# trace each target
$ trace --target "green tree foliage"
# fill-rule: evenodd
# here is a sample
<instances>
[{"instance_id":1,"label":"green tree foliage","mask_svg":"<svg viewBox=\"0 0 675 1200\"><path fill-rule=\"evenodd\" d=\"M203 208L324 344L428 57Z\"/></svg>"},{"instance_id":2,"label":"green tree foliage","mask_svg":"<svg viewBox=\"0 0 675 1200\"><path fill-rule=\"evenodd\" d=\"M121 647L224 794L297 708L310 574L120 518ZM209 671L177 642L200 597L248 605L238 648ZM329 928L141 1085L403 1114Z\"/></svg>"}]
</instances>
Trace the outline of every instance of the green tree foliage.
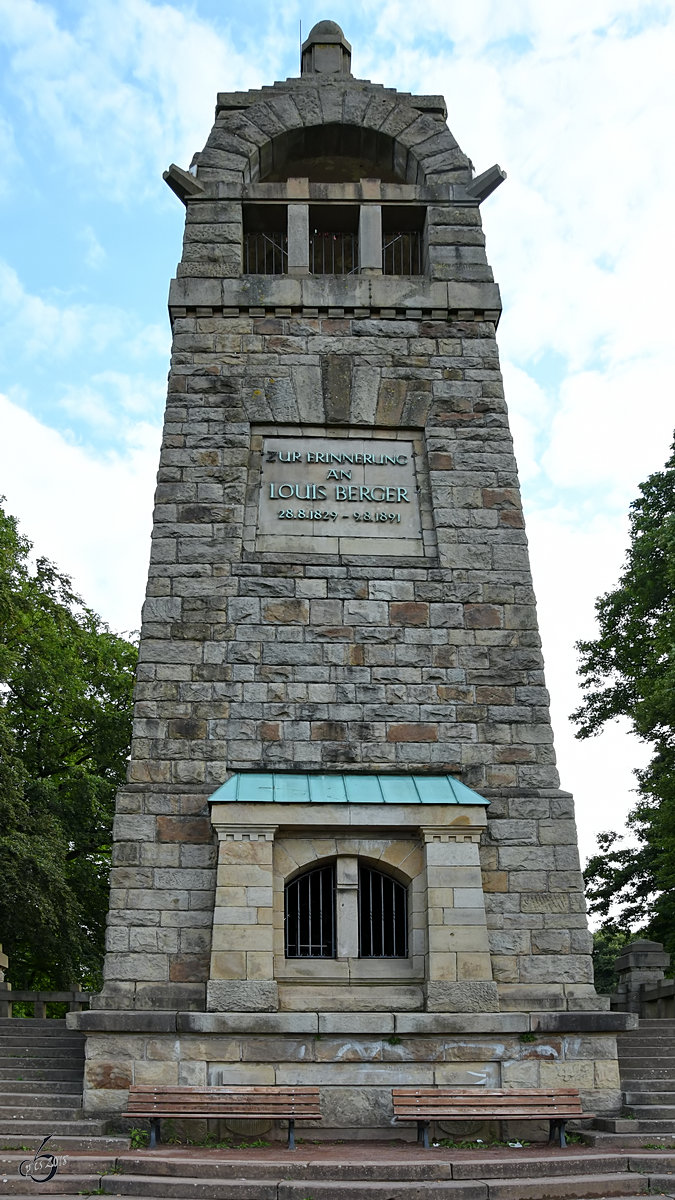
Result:
<instances>
[{"instance_id":1,"label":"green tree foliage","mask_svg":"<svg viewBox=\"0 0 675 1200\"><path fill-rule=\"evenodd\" d=\"M610 995L616 991L618 984L618 977L615 971L615 964L618 957L634 936L626 930L608 923L593 934L593 960L595 988L599 993Z\"/></svg>"},{"instance_id":2,"label":"green tree foliage","mask_svg":"<svg viewBox=\"0 0 675 1200\"><path fill-rule=\"evenodd\" d=\"M652 747L652 759L644 770L637 771L638 801L628 818L628 827L637 845L626 844L619 833L607 832L599 835L599 853L588 862L586 875L591 911L603 916L606 927L615 924L624 929L639 927L641 932L660 941L675 955L675 446L665 469L649 477L630 509L631 538L625 566L617 587L595 603L600 634L595 640L577 644L581 655L580 673L587 696L573 717L579 724L578 738L593 736L612 718L628 717L637 735ZM619 910L614 919L610 916L613 907Z\"/></svg>"},{"instance_id":3,"label":"green tree foliage","mask_svg":"<svg viewBox=\"0 0 675 1200\"><path fill-rule=\"evenodd\" d=\"M115 791L124 779L130 741L132 687L137 653L134 644L114 635L73 591L70 580L45 559L38 559L34 571L30 565L31 543L18 532L16 521L0 508L0 940L10 960L8 976L14 987L59 989L73 985L97 987L100 979L108 889L111 835Z\"/></svg>"}]
</instances>

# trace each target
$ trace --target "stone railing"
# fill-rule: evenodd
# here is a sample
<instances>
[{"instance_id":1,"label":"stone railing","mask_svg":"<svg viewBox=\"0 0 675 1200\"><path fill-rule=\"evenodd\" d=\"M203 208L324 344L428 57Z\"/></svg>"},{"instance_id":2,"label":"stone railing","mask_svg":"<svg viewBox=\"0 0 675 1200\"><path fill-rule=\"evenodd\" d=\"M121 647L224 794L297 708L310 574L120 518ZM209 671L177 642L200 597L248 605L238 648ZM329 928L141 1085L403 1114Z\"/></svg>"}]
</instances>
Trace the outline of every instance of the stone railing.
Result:
<instances>
[{"instance_id":1,"label":"stone railing","mask_svg":"<svg viewBox=\"0 0 675 1200\"><path fill-rule=\"evenodd\" d=\"M8 1018L14 1015L13 1009L16 1004L32 1004L32 1017L42 1019L47 1018L47 1005L54 1003L66 1004L69 1012L79 1012L88 1007L91 997L91 993L75 990L59 992L55 991L11 991L7 985L0 985L0 1018Z\"/></svg>"},{"instance_id":2,"label":"stone railing","mask_svg":"<svg viewBox=\"0 0 675 1200\"><path fill-rule=\"evenodd\" d=\"M66 1004L69 1012L79 1012L89 1005L92 993L82 991L76 988L66 991L12 990L11 985L5 981L4 973L8 965L8 959L0 944L0 1019L10 1018L14 1015L13 1006L17 1004L27 1004L32 1005L32 1018L44 1019L47 1015L47 1005L53 1003Z\"/></svg>"},{"instance_id":3,"label":"stone railing","mask_svg":"<svg viewBox=\"0 0 675 1200\"><path fill-rule=\"evenodd\" d=\"M615 969L620 981L617 990L611 998L611 1010L637 1013L641 1018L675 1018L675 980L665 978L665 971L670 967L670 956L664 950L662 944L646 940L637 940L628 945L616 961Z\"/></svg>"}]
</instances>

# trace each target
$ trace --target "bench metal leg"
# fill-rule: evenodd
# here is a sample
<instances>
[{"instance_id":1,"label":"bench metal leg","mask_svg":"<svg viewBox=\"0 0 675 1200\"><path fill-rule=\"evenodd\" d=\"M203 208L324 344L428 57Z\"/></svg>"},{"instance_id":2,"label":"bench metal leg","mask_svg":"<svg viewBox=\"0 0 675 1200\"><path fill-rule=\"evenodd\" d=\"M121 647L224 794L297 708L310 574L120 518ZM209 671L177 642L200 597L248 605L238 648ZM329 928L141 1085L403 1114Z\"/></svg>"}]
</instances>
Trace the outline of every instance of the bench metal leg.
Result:
<instances>
[{"instance_id":1,"label":"bench metal leg","mask_svg":"<svg viewBox=\"0 0 675 1200\"><path fill-rule=\"evenodd\" d=\"M550 1119L550 1128L549 1143L555 1141L557 1136L561 1148L565 1148L567 1144L566 1142L565 1131L566 1121L559 1119Z\"/></svg>"},{"instance_id":2,"label":"bench metal leg","mask_svg":"<svg viewBox=\"0 0 675 1200\"><path fill-rule=\"evenodd\" d=\"M294 1127L295 1123L293 1118L289 1119L288 1132L288 1139L287 1148L290 1150L296 1150L295 1135L295 1131Z\"/></svg>"},{"instance_id":3,"label":"bench metal leg","mask_svg":"<svg viewBox=\"0 0 675 1200\"><path fill-rule=\"evenodd\" d=\"M428 1134L429 1126L429 1122L423 1121L417 1121L417 1142L422 1144L424 1149L429 1149L429 1138Z\"/></svg>"},{"instance_id":4,"label":"bench metal leg","mask_svg":"<svg viewBox=\"0 0 675 1200\"><path fill-rule=\"evenodd\" d=\"M151 1118L150 1129L150 1137L149 1148L154 1149L160 1140L160 1122L159 1118Z\"/></svg>"}]
</instances>

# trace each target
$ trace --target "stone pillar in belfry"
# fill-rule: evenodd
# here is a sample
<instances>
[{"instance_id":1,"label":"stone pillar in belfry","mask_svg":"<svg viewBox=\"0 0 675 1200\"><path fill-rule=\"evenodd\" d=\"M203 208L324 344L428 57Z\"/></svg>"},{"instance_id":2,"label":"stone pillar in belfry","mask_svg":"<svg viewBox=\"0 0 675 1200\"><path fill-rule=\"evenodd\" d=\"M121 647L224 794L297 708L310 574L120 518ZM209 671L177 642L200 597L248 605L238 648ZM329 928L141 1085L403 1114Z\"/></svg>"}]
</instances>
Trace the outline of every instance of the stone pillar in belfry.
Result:
<instances>
[{"instance_id":1,"label":"stone pillar in belfry","mask_svg":"<svg viewBox=\"0 0 675 1200\"><path fill-rule=\"evenodd\" d=\"M187 210L183 252L168 294L173 344L139 657L129 778L117 799L104 987L89 1011L68 1019L88 1034L84 1100L88 1111L123 1112L130 1084L316 1084L321 1087L325 1130L340 1137L392 1132L391 1086L404 1083L581 1088L587 1112L609 1111L620 1103L615 1033L632 1020L595 993L572 797L559 786L521 500L495 336L502 305L485 250L480 207L506 176L497 165L477 175L448 128L443 97L412 95L353 76L350 44L333 21L320 21L302 45L301 75L257 90L218 94L214 127L189 171L173 164L164 176Z\"/></svg>"}]
</instances>

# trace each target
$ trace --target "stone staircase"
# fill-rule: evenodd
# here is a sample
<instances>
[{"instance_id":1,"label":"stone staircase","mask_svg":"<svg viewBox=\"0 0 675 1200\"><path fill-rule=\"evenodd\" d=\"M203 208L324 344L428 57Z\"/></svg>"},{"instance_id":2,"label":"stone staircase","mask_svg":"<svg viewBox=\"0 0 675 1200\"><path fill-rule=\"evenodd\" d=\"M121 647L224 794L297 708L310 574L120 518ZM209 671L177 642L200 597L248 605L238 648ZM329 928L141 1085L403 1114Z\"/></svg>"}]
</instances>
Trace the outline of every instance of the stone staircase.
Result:
<instances>
[{"instance_id":1,"label":"stone staircase","mask_svg":"<svg viewBox=\"0 0 675 1200\"><path fill-rule=\"evenodd\" d=\"M302 1144L294 1155L274 1145L250 1151L161 1146L155 1151L130 1151L127 1139L106 1134L106 1121L87 1119L82 1111L83 1037L66 1029L64 1021L0 1019L0 1195L58 1195L67 1200L86 1194L123 1196L130 1200L308 1200L489 1200L592 1200L634 1200L639 1196L658 1194L675 1198L675 1021L647 1021L620 1039L621 1070L629 1116L598 1120L592 1147L569 1146L566 1150L538 1145L520 1150L501 1148L479 1153L441 1148L426 1152L410 1143ZM59 1156L59 1170L50 1183L20 1177L18 1167L50 1132L49 1149Z\"/></svg>"},{"instance_id":2,"label":"stone staircase","mask_svg":"<svg viewBox=\"0 0 675 1200\"><path fill-rule=\"evenodd\" d=\"M316 1200L547 1200L554 1197L558 1200L629 1200L648 1195L675 1196L675 1153L599 1153L592 1150L536 1148L482 1152L439 1150L425 1151L414 1145L389 1144L300 1146L295 1153L273 1147L246 1152L163 1146L152 1152L127 1152L101 1170L93 1185L82 1186L96 1160L70 1156L62 1172L49 1183L38 1185L19 1179L15 1171L4 1185L3 1195L60 1195L66 1200L74 1200L82 1191L137 1200Z\"/></svg>"},{"instance_id":3,"label":"stone staircase","mask_svg":"<svg viewBox=\"0 0 675 1200\"><path fill-rule=\"evenodd\" d=\"M666 1148L675 1147L675 1020L657 1019L641 1019L637 1029L618 1035L618 1046L621 1081L624 1097L624 1113L617 1118L599 1118L594 1122L597 1132L590 1135L593 1145L603 1147L618 1143L624 1146L662 1145Z\"/></svg>"},{"instance_id":4,"label":"stone staircase","mask_svg":"<svg viewBox=\"0 0 675 1200\"><path fill-rule=\"evenodd\" d=\"M54 1153L88 1150L103 1153L123 1150L128 1147L128 1139L106 1135L107 1121L85 1118L82 1107L82 1097L84 1062L84 1037L80 1034L67 1030L65 1020L6 1018L0 1020L0 1151L34 1150L48 1134L53 1135L47 1148Z\"/></svg>"}]
</instances>

